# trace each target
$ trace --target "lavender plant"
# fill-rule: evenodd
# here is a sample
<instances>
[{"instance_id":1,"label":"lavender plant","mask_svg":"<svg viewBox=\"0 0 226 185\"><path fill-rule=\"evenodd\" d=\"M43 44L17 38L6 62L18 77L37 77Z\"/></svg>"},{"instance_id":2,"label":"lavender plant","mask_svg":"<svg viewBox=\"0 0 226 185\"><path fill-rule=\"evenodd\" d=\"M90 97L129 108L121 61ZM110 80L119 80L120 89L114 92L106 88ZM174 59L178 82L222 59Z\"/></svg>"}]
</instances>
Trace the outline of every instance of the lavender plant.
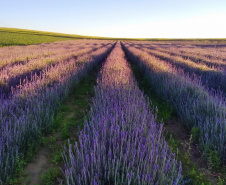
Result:
<instances>
[{"instance_id":1,"label":"lavender plant","mask_svg":"<svg viewBox=\"0 0 226 185\"><path fill-rule=\"evenodd\" d=\"M200 42L202 43L198 42L191 41L193 42L185 41L187 42L181 41L172 42L174 41L166 42L146 42L142 41L144 42L131 42L132 44L136 44L140 46L141 47L146 47L154 49L159 51L163 51L164 53L168 53L175 56L180 56L184 58L185 59L189 59L197 63L201 63L205 64L209 66L218 66L225 65L224 61L226 60L226 56L225 53L226 49L225 45L223 45L219 43L214 43L208 42L210 43Z\"/></svg>"},{"instance_id":2,"label":"lavender plant","mask_svg":"<svg viewBox=\"0 0 226 185\"><path fill-rule=\"evenodd\" d=\"M200 131L200 137L199 139L200 145L207 154L214 150L218 151L219 157L224 162L226 162L226 104L225 99L222 95L218 93L214 93L202 86L200 79L195 78L190 78L183 70L169 64L152 56L147 53L125 44L123 48L130 60L138 64L138 65L144 72L148 77L151 84L158 94L168 100L174 107L178 115L183 122L189 127L199 127Z\"/></svg>"},{"instance_id":3,"label":"lavender plant","mask_svg":"<svg viewBox=\"0 0 226 185\"><path fill-rule=\"evenodd\" d=\"M84 122L84 126L79 135L79 143L69 144L69 151L66 147L63 155L65 162L65 170L64 172L67 184L159 184L179 184L182 178L181 173L182 172L181 165L177 160L165 141L163 135L163 124L156 122L154 114L150 109L150 104L148 100L139 89L131 70L125 58L119 42L107 59L99 75L95 89L95 94L89 114L89 119Z\"/></svg>"},{"instance_id":4,"label":"lavender plant","mask_svg":"<svg viewBox=\"0 0 226 185\"><path fill-rule=\"evenodd\" d=\"M3 97L0 98L0 162L0 184L6 183L14 172L19 161L30 151L34 149L39 145L42 135L48 132L53 126L53 120L58 110L61 103L69 93L70 89L76 85L93 67L104 60L113 47L113 42L111 44L103 48L101 48L89 54L77 59L77 61L73 58L66 64L60 64L53 66L44 73L44 74L29 81L14 90L13 95L6 99Z\"/></svg>"},{"instance_id":5,"label":"lavender plant","mask_svg":"<svg viewBox=\"0 0 226 185\"><path fill-rule=\"evenodd\" d=\"M34 75L39 76L47 70L52 67L59 64L63 66L62 63L65 65L74 58L78 58L82 56L82 55L86 55L94 51L100 47L105 47L100 44L98 44L90 46L89 44L87 47L85 42L83 43L84 44L67 47L63 46L64 47L56 47L55 45L55 50L50 53L52 54L46 54L45 56L44 50L45 52L45 48L39 49L42 51L43 57L40 52L40 56L38 58L35 54L34 58L28 59L24 61L22 60L16 63L10 63L2 69L0 71L0 93L5 95L6 97L10 95L12 86L14 88L19 85L25 81L29 80L30 81L33 77Z\"/></svg>"},{"instance_id":6,"label":"lavender plant","mask_svg":"<svg viewBox=\"0 0 226 185\"><path fill-rule=\"evenodd\" d=\"M196 78L200 78L202 82L202 84L206 86L211 89L212 88L216 90L217 91L222 90L225 95L226 91L226 86L225 69L222 67L210 67L204 64L200 63L196 63L188 59L183 59L182 57L178 56L172 56L169 54L164 52L160 52L155 50L147 49L141 47L137 47L137 49L141 49L143 51L147 52L156 57L162 60L164 60L170 63L179 68L181 68L192 77L192 76L196 75L195 79ZM225 62L224 65L226 66Z\"/></svg>"},{"instance_id":7,"label":"lavender plant","mask_svg":"<svg viewBox=\"0 0 226 185\"><path fill-rule=\"evenodd\" d=\"M98 46L98 44L103 45L104 45L110 42L108 41L102 41L98 43L98 41L94 40L71 40L73 41L68 41L48 43L44 43L35 45L23 46L16 46L6 47L0 48L0 70L4 69L6 67L15 65L20 64L26 64L26 63L36 59L42 59L51 57L56 56L66 55L71 53L74 52L74 54L79 50L90 47L94 46Z\"/></svg>"}]
</instances>

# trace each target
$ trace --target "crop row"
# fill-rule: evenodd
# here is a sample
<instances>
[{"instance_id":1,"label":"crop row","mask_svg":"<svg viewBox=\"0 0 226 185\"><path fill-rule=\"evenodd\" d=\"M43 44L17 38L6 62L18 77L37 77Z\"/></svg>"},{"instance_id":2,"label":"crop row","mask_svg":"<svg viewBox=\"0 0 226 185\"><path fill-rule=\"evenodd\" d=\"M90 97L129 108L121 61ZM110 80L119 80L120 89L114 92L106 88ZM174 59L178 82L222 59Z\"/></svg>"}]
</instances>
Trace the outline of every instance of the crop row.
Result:
<instances>
[{"instance_id":1,"label":"crop row","mask_svg":"<svg viewBox=\"0 0 226 185\"><path fill-rule=\"evenodd\" d=\"M92 47L88 46L87 48L82 49L78 49L78 47L73 48L73 50L66 50L68 51L63 53L61 52L56 55L46 58L33 59L27 62L26 63L8 66L1 70L0 71L0 92L2 92L7 95L11 92L11 88L13 87L14 88L18 85L23 83L24 79L29 80L35 75L38 76L42 74L40 73L45 73L48 69L53 67L58 64L62 65L63 62L66 66L68 62L69 61L77 58L81 58L82 55L86 55L94 51L100 47L100 46L105 47L100 44L99 45L93 46Z\"/></svg>"},{"instance_id":2,"label":"crop row","mask_svg":"<svg viewBox=\"0 0 226 185\"><path fill-rule=\"evenodd\" d=\"M148 53L131 46L127 44L123 44L123 48L126 53L127 57L132 61L136 63L144 72L147 76L152 86L156 91L159 95L163 97L171 103L181 120L190 128L194 131L196 131L196 136L199 141L200 145L207 155L212 151L217 151L219 158L221 158L223 162L226 162L226 114L226 103L224 98L218 93L214 94L206 89L200 82L200 80L193 77L192 78L188 75L181 69L175 67L168 63L153 56Z\"/></svg>"},{"instance_id":3,"label":"crop row","mask_svg":"<svg viewBox=\"0 0 226 185\"><path fill-rule=\"evenodd\" d=\"M152 49L155 49L160 51L162 50L170 52L171 54L180 55L184 57L185 58L190 58L190 57L197 61L207 61L214 60L215 62L220 61L226 61L226 57L225 52L226 52L225 45L223 44L212 44L210 43L206 44L194 42L188 43L190 42L156 42L137 42L140 46L145 47L150 47L150 45Z\"/></svg>"},{"instance_id":4,"label":"crop row","mask_svg":"<svg viewBox=\"0 0 226 185\"><path fill-rule=\"evenodd\" d=\"M226 64L224 60L217 59L209 59L196 54L192 54L188 53L179 52L177 48L177 50L168 49L170 50L164 48L152 46L153 45L147 45L147 43L144 47L142 44L137 44L137 46L143 48L148 49L158 55L158 54L168 56L174 56L180 58L182 61L182 59L189 60L194 63L202 65L202 64L207 66L211 68L225 68L226 66ZM134 43L130 43L133 45L134 45ZM213 56L211 57L213 58Z\"/></svg>"},{"instance_id":5,"label":"crop row","mask_svg":"<svg viewBox=\"0 0 226 185\"><path fill-rule=\"evenodd\" d=\"M66 169L65 176L67 184L144 184L179 184L182 178L181 173L182 170L174 155L166 143L163 136L163 124L157 122L153 113L150 109L150 102L139 89L128 63L125 59L125 56L119 43L118 43L115 48L110 54L100 72L95 89L95 94L87 120L84 123L84 128L80 131L79 138L79 143L69 144L69 150L65 148L64 157Z\"/></svg>"},{"instance_id":6,"label":"crop row","mask_svg":"<svg viewBox=\"0 0 226 185\"><path fill-rule=\"evenodd\" d=\"M113 47L113 42L111 44L96 50L88 55L84 55L82 59L77 59L73 58L65 64L64 62L51 67L44 73L40 76L34 76L32 80L15 89L12 96L7 99L1 98L0 101L0 157L0 184L8 181L16 169L16 166L28 155L37 148L40 143L42 136L54 127L53 123L54 117L58 111L59 107L61 103L69 93L70 89L74 87L93 67L104 60Z\"/></svg>"},{"instance_id":7,"label":"crop row","mask_svg":"<svg viewBox=\"0 0 226 185\"><path fill-rule=\"evenodd\" d=\"M37 44L39 45L20 46L6 47L0 48L0 69L4 68L6 66L21 63L23 64L32 59L37 59L46 58L51 56L56 55L60 56L62 54L66 55L65 54L71 50L75 51L86 47L86 48L98 45L98 41L84 40L77 40L73 41L68 41L49 43ZM104 44L109 42L108 41L99 41L100 44Z\"/></svg>"},{"instance_id":8,"label":"crop row","mask_svg":"<svg viewBox=\"0 0 226 185\"><path fill-rule=\"evenodd\" d=\"M168 62L172 64L178 68L182 68L185 72L189 73L190 76L197 75L196 79L199 76L202 82L202 84L206 86L211 89L212 88L216 90L222 90L226 95L226 74L224 68L220 68L210 67L204 64L200 63L196 63L188 59L183 59L182 57L178 56L171 56L170 54L163 52L153 50L140 47L136 47L136 48L146 52L160 59ZM226 66L226 62L224 65Z\"/></svg>"},{"instance_id":9,"label":"crop row","mask_svg":"<svg viewBox=\"0 0 226 185\"><path fill-rule=\"evenodd\" d=\"M176 48L175 47L171 47L170 51L173 53L178 54L183 54L189 56L195 56L196 58L200 58L204 60L213 60L218 61L216 60L224 61L226 60L225 49L225 44L224 47L217 47L217 44L215 47L210 45L208 45L205 47L200 46L198 47L194 45L187 46L187 44L184 48L182 45L182 47L180 46Z\"/></svg>"}]
</instances>

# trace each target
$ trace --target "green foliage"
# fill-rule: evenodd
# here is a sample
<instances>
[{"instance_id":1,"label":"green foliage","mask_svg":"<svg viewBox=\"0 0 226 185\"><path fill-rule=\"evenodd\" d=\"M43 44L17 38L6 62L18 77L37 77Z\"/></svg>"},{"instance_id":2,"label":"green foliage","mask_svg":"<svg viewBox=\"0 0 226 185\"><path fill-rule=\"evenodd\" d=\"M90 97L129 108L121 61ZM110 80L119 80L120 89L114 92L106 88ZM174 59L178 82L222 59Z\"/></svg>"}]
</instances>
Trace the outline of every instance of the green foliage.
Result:
<instances>
[{"instance_id":1,"label":"green foliage","mask_svg":"<svg viewBox=\"0 0 226 185\"><path fill-rule=\"evenodd\" d=\"M0 46L4 46L21 45L26 45L42 43L58 41L76 39L72 37L63 37L65 36L47 34L46 32L40 33L38 34L35 32L30 31L22 32L20 30L16 31L17 30L13 31L6 29L0 29Z\"/></svg>"},{"instance_id":2,"label":"green foliage","mask_svg":"<svg viewBox=\"0 0 226 185\"><path fill-rule=\"evenodd\" d=\"M226 183L225 180L221 179L221 177L218 177L218 184L216 185L224 185Z\"/></svg>"},{"instance_id":3,"label":"green foliage","mask_svg":"<svg viewBox=\"0 0 226 185\"><path fill-rule=\"evenodd\" d=\"M190 162L191 153L191 149L192 135L191 135L189 139L189 141L183 143L183 145L185 152L184 158L186 163L189 164Z\"/></svg>"},{"instance_id":4,"label":"green foliage","mask_svg":"<svg viewBox=\"0 0 226 185\"><path fill-rule=\"evenodd\" d=\"M187 176L190 178L193 185L211 185L211 183L206 181L206 179L203 174L199 172L196 168L192 168L191 171L188 172Z\"/></svg>"},{"instance_id":5,"label":"green foliage","mask_svg":"<svg viewBox=\"0 0 226 185\"><path fill-rule=\"evenodd\" d=\"M50 150L54 151L55 150L57 146L55 145L56 139L56 138L52 136L51 135L49 139L48 137L47 145Z\"/></svg>"},{"instance_id":6,"label":"green foliage","mask_svg":"<svg viewBox=\"0 0 226 185\"><path fill-rule=\"evenodd\" d=\"M169 138L166 138L168 144L172 151L172 152L176 153L178 150L178 141L173 138L171 134Z\"/></svg>"},{"instance_id":7,"label":"green foliage","mask_svg":"<svg viewBox=\"0 0 226 185\"><path fill-rule=\"evenodd\" d=\"M41 180L42 184L49 185L53 185L54 183L54 179L55 181L60 173L60 171L58 167L54 167L54 168L47 169L49 170L43 174L42 173Z\"/></svg>"},{"instance_id":8,"label":"green foliage","mask_svg":"<svg viewBox=\"0 0 226 185\"><path fill-rule=\"evenodd\" d=\"M9 184L10 185L18 185L22 184L23 178L21 175L20 177L16 178L14 178L10 179Z\"/></svg>"},{"instance_id":9,"label":"green foliage","mask_svg":"<svg viewBox=\"0 0 226 185\"><path fill-rule=\"evenodd\" d=\"M16 173L21 173L22 172L24 167L27 163L28 162L23 159L21 159L18 157L16 169Z\"/></svg>"},{"instance_id":10,"label":"green foliage","mask_svg":"<svg viewBox=\"0 0 226 185\"><path fill-rule=\"evenodd\" d=\"M206 179L206 178L203 173L199 171L195 165L191 163L190 159L191 155L191 145L192 137L191 135L189 141L182 143L181 143L176 139L173 136L173 134L168 134L167 133L166 138L167 143L171 149L174 153L177 153L177 160L182 161L183 175L184 180L186 180L190 179L189 185L207 185L211 184ZM181 144L185 152L182 153L179 149Z\"/></svg>"},{"instance_id":11,"label":"green foliage","mask_svg":"<svg viewBox=\"0 0 226 185\"><path fill-rule=\"evenodd\" d=\"M42 137L41 139L41 143L42 145L46 145L47 143L47 141L46 137Z\"/></svg>"},{"instance_id":12,"label":"green foliage","mask_svg":"<svg viewBox=\"0 0 226 185\"><path fill-rule=\"evenodd\" d=\"M22 170L23 172L24 167L27 163L27 161L22 158L18 157L16 163L17 164L16 167L16 172L15 176L10 179L9 182L10 185L14 185L21 184L23 179L22 175L21 177Z\"/></svg>"},{"instance_id":13,"label":"green foliage","mask_svg":"<svg viewBox=\"0 0 226 185\"><path fill-rule=\"evenodd\" d=\"M192 127L191 132L192 137L193 135L194 140L198 142L200 135L200 128L198 127Z\"/></svg>"},{"instance_id":14,"label":"green foliage","mask_svg":"<svg viewBox=\"0 0 226 185\"><path fill-rule=\"evenodd\" d=\"M66 105L62 105L61 108L61 112L65 112L63 113L73 111L70 109L72 108Z\"/></svg>"},{"instance_id":15,"label":"green foliage","mask_svg":"<svg viewBox=\"0 0 226 185\"><path fill-rule=\"evenodd\" d=\"M4 46L21 45L26 45L42 43L59 41L77 39L82 39L86 38L87 39L110 39L112 38L96 37L83 36L79 35L67 34L48 32L31 30L20 29L12 28L4 28L0 27L0 47Z\"/></svg>"},{"instance_id":16,"label":"green foliage","mask_svg":"<svg viewBox=\"0 0 226 185\"><path fill-rule=\"evenodd\" d=\"M160 97L159 96L151 86L148 78L144 74L135 64L131 63L131 67L134 74L138 82L139 88L143 90L145 94L149 97L152 103L152 105L158 108L158 110L154 110L157 114L157 120L161 122L162 120L165 121L169 119L173 114L173 110L169 103Z\"/></svg>"},{"instance_id":17,"label":"green foliage","mask_svg":"<svg viewBox=\"0 0 226 185\"><path fill-rule=\"evenodd\" d=\"M51 136L49 142L50 144L54 144L56 140L57 139L53 136Z\"/></svg>"},{"instance_id":18,"label":"green foliage","mask_svg":"<svg viewBox=\"0 0 226 185\"><path fill-rule=\"evenodd\" d=\"M220 168L220 161L218 151L214 150L215 151L210 151L207 155L207 157L210 167L215 170L219 170Z\"/></svg>"},{"instance_id":19,"label":"green foliage","mask_svg":"<svg viewBox=\"0 0 226 185\"><path fill-rule=\"evenodd\" d=\"M70 135L67 124L64 124L62 128L61 135L62 139L66 139L70 137Z\"/></svg>"},{"instance_id":20,"label":"green foliage","mask_svg":"<svg viewBox=\"0 0 226 185\"><path fill-rule=\"evenodd\" d=\"M57 165L62 159L62 151L60 150L56 151L52 154L52 160L51 161Z\"/></svg>"},{"instance_id":21,"label":"green foliage","mask_svg":"<svg viewBox=\"0 0 226 185\"><path fill-rule=\"evenodd\" d=\"M52 125L54 125L54 129L59 128L60 124L61 126L62 120L62 115L63 117L61 110L57 115L54 120L54 124Z\"/></svg>"}]
</instances>

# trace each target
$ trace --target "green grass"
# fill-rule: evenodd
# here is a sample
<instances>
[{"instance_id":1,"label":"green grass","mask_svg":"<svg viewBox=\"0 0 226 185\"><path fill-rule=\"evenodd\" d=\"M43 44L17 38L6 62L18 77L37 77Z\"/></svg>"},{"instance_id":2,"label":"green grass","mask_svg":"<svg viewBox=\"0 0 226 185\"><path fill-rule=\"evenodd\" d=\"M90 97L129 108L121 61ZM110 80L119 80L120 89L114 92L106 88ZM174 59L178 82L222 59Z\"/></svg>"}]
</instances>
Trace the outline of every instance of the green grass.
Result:
<instances>
[{"instance_id":1,"label":"green grass","mask_svg":"<svg viewBox=\"0 0 226 185\"><path fill-rule=\"evenodd\" d=\"M158 108L157 117L158 121L165 121L171 118L174 113L173 114L173 110L169 103L164 100L156 94L154 89L151 86L148 79L140 70L135 64L131 63L130 62L132 70L138 83L139 88L145 93L145 95L149 97L152 103L152 106L154 106Z\"/></svg>"},{"instance_id":2,"label":"green grass","mask_svg":"<svg viewBox=\"0 0 226 185\"><path fill-rule=\"evenodd\" d=\"M225 43L226 39L225 38L219 39L178 39L158 38L115 38L105 37L89 36L85 36L72 34L68 34L49 32L40 31L23 29L11 28L6 28L0 27L0 47L6 46L21 45L26 45L42 43L59 41L77 39L99 39L112 40L137 41L191 41L208 42L221 43Z\"/></svg>"},{"instance_id":3,"label":"green grass","mask_svg":"<svg viewBox=\"0 0 226 185\"><path fill-rule=\"evenodd\" d=\"M112 38L98 37L94 37L77 35L69 34L58 33L50 32L39 31L22 29L12 28L4 28L0 27L0 47L6 46L21 45L26 45L35 44L52 42L59 41L77 39L110 39Z\"/></svg>"},{"instance_id":4,"label":"green grass","mask_svg":"<svg viewBox=\"0 0 226 185\"><path fill-rule=\"evenodd\" d=\"M66 101L62 106L58 114L55 119L55 123L56 127L55 134L59 133L60 137L56 138L52 136L47 138L43 138L43 144L50 149L50 154L49 159L52 166L45 172L41 175L41 181L45 184L50 185L55 183L57 178L63 180L64 180L62 174L56 169L59 169L63 163L62 153L64 150L64 145L67 149L68 146L68 142L73 143L78 140L78 132L83 126L84 120L87 115L90 105L92 96L94 95L94 86L96 83L96 78L101 65L99 65L94 68L92 72L80 82L70 94Z\"/></svg>"},{"instance_id":5,"label":"green grass","mask_svg":"<svg viewBox=\"0 0 226 185\"><path fill-rule=\"evenodd\" d=\"M66 40L78 39L82 37L80 36L63 34L52 33L50 32L46 32L27 30L18 29L6 28L0 28L0 46L4 46L21 45L26 45L42 43L48 42L52 42Z\"/></svg>"},{"instance_id":6,"label":"green grass","mask_svg":"<svg viewBox=\"0 0 226 185\"><path fill-rule=\"evenodd\" d=\"M41 176L41 180L42 184L49 185L54 185L54 182L53 181L57 178L60 173L60 169L56 167L52 167L54 168L47 169L49 170L44 174Z\"/></svg>"},{"instance_id":7,"label":"green grass","mask_svg":"<svg viewBox=\"0 0 226 185\"><path fill-rule=\"evenodd\" d=\"M1 30L0 35L0 46L4 46L21 45L26 45L42 43L48 42L52 42L66 40L73 39L75 38L58 37L54 36L40 35L28 34L20 33L16 33L6 32L8 31L2 32Z\"/></svg>"},{"instance_id":8,"label":"green grass","mask_svg":"<svg viewBox=\"0 0 226 185\"><path fill-rule=\"evenodd\" d=\"M40 177L42 184L50 185L56 183L57 179L64 180L62 173L59 169L63 167L63 162L62 153L64 150L64 146L68 148L68 142L73 143L78 140L78 132L83 126L84 121L86 117L90 106L91 100L94 94L94 86L96 82L97 75L102 65L98 65L90 72L88 76L83 78L75 87L71 92L68 97L61 106L59 111L57 115L54 119L54 127L49 134L43 137L40 142L42 147L47 149L48 153L47 156L50 166L44 170ZM34 157L40 147L40 146L36 146L36 151L31 154L33 155L23 160L19 159L18 167L17 168L17 172L14 177L10 180L10 184L16 185L17 184L22 184L23 179L29 180L30 176L24 172L24 168Z\"/></svg>"}]
</instances>

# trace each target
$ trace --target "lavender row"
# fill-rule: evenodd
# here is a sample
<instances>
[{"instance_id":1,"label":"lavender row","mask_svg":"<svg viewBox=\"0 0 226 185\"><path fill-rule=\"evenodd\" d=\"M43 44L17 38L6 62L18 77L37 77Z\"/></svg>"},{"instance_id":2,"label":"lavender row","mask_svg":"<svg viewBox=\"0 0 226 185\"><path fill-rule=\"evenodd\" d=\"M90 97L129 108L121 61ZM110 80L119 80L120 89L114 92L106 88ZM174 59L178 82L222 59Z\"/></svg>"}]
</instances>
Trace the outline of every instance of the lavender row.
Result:
<instances>
[{"instance_id":1,"label":"lavender row","mask_svg":"<svg viewBox=\"0 0 226 185\"><path fill-rule=\"evenodd\" d=\"M181 166L175 158L175 156L166 143L163 136L163 124L156 123L154 114L150 109L150 104L148 100L139 89L131 70L127 62L124 57L124 54L119 43L109 56L101 70L95 88L95 94L88 117L89 119L84 122L84 127L79 135L79 143L69 144L69 151L66 147L63 155L65 162L65 175L67 184L79 184L83 185L90 184L155 184L178 184L181 180Z\"/></svg>"},{"instance_id":2,"label":"lavender row","mask_svg":"<svg viewBox=\"0 0 226 185\"><path fill-rule=\"evenodd\" d=\"M181 120L190 128L195 127L199 128L197 135L200 135L199 140L201 146L207 155L211 151L216 150L223 162L226 162L226 103L224 99L221 94L215 93L215 94L209 91L203 87L199 79L191 78L187 75L186 75L182 69L178 69L169 64L154 57L149 55L149 54L134 48L124 45L123 47L126 53L130 60L138 64L138 65L144 72L148 77L151 84L158 94L162 96L172 104Z\"/></svg>"},{"instance_id":3,"label":"lavender row","mask_svg":"<svg viewBox=\"0 0 226 185\"><path fill-rule=\"evenodd\" d=\"M140 47L135 47L149 53L150 54L162 60L164 60L172 64L178 68L183 68L184 71L189 73L190 76L198 75L197 76L196 78L200 77L201 80L204 85L211 89L213 88L213 89L217 91L222 90L226 95L226 75L225 71L222 67L220 68L210 67L204 64L198 63L193 63L195 62L188 60L190 59L183 59L182 57L178 56L170 56L172 55L166 53Z\"/></svg>"},{"instance_id":4,"label":"lavender row","mask_svg":"<svg viewBox=\"0 0 226 185\"><path fill-rule=\"evenodd\" d=\"M173 45L171 45L166 48L165 49L159 46L154 46L147 44L145 45L141 44L137 44L133 42L130 42L130 45L135 45L142 48L149 49L152 51L158 53L156 54L162 53L163 55L167 55L179 57L183 59L188 60L194 63L198 64L202 64L207 66L211 68L225 68L226 66L225 60L224 62L223 59L211 59L205 58L199 55L195 54L182 53L177 51L177 49L171 49L174 48Z\"/></svg>"},{"instance_id":5,"label":"lavender row","mask_svg":"<svg viewBox=\"0 0 226 185\"><path fill-rule=\"evenodd\" d=\"M77 50L79 49L91 47L97 45L97 43L104 44L109 42L110 41L79 40L73 40L71 41L62 41L50 43L45 43L33 45L23 46L12 46L1 48L0 49L0 70L3 69L8 66L11 66L19 64L25 64L31 60L48 58L49 57L57 55L60 56L61 54L66 55L64 54L72 50Z\"/></svg>"},{"instance_id":6,"label":"lavender row","mask_svg":"<svg viewBox=\"0 0 226 185\"><path fill-rule=\"evenodd\" d=\"M26 154L35 149L40 144L40 140L43 135L48 132L54 127L53 123L54 117L57 113L61 103L69 93L71 88L77 84L94 66L103 61L112 49L114 44L111 45L95 51L85 61L81 61L80 65L72 65L64 67L60 65L58 69L54 68L55 74L50 69L48 75L40 77L34 81L29 83L26 83L22 89L17 89L11 98L7 99L0 99L1 102L0 113L0 184L7 182L15 171L15 168L20 160L22 160Z\"/></svg>"},{"instance_id":7,"label":"lavender row","mask_svg":"<svg viewBox=\"0 0 226 185\"><path fill-rule=\"evenodd\" d=\"M222 44L223 45L216 43L215 44L211 43L203 44L204 43L191 42L185 41L187 42L174 42L170 41L172 42L135 42L138 44L143 47L150 47L153 49L159 50L160 51L164 51L171 54L181 56L186 59L189 58L197 62L205 62L209 63L209 62L213 61L216 63L220 62L221 63L225 61L226 61L226 57L225 53L226 49L226 45Z\"/></svg>"},{"instance_id":8,"label":"lavender row","mask_svg":"<svg viewBox=\"0 0 226 185\"><path fill-rule=\"evenodd\" d=\"M98 46L87 47L89 48L73 50L63 54L59 54L62 56L55 55L57 56L52 56L47 59L40 59L32 60L28 62L25 64L20 64L6 67L4 70L0 70L0 94L5 95L7 98L11 93L11 89L28 81L29 81L35 76L45 75L46 71L48 71L50 67L51 68L58 65L67 65L67 63L74 59L79 59L84 55L89 55L94 51L98 49L100 45L96 45Z\"/></svg>"}]
</instances>

